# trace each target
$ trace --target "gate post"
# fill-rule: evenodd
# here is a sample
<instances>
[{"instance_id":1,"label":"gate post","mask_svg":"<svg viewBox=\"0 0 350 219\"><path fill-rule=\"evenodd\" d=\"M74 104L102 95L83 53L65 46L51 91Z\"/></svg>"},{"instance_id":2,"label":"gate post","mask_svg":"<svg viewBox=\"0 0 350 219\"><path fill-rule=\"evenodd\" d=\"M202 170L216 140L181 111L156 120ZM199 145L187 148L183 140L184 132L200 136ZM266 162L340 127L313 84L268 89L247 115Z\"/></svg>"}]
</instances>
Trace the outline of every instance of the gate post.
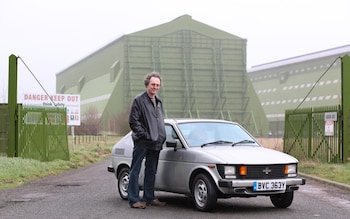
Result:
<instances>
[{"instance_id":1,"label":"gate post","mask_svg":"<svg viewBox=\"0 0 350 219\"><path fill-rule=\"evenodd\" d=\"M17 107L17 57L14 55L10 55L9 58L9 73L8 92L8 96L9 118L9 123L10 121L9 128L8 153L8 157L16 157L17 155L17 135L16 131L17 119L16 111Z\"/></svg>"},{"instance_id":2,"label":"gate post","mask_svg":"<svg viewBox=\"0 0 350 219\"><path fill-rule=\"evenodd\" d=\"M343 162L349 162L350 148L350 94L350 56L346 55L342 57L341 80L342 109L343 115L343 134L342 132L343 140L343 156L342 158Z\"/></svg>"},{"instance_id":3,"label":"gate post","mask_svg":"<svg viewBox=\"0 0 350 219\"><path fill-rule=\"evenodd\" d=\"M313 136L313 116L314 108L310 108L307 113L308 125L308 140L307 157L308 159L312 158L312 152Z\"/></svg>"}]
</instances>

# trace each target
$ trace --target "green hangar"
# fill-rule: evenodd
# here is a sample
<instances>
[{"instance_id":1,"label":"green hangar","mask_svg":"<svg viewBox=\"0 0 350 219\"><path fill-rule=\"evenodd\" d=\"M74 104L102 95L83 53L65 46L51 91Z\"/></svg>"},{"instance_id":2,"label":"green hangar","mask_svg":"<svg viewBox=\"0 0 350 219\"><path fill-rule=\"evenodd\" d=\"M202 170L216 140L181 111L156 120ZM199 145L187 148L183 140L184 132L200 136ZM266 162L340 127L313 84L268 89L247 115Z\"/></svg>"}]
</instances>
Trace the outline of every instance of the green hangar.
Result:
<instances>
[{"instance_id":1,"label":"green hangar","mask_svg":"<svg viewBox=\"0 0 350 219\"><path fill-rule=\"evenodd\" d=\"M266 114L269 123L270 135L277 137L283 137L284 123L284 118L285 110L290 110L303 108L318 107L341 105L341 57L350 54L350 45L344 46L299 56L278 61L255 66L248 70L248 74L251 79L252 83Z\"/></svg>"},{"instance_id":2,"label":"green hangar","mask_svg":"<svg viewBox=\"0 0 350 219\"><path fill-rule=\"evenodd\" d=\"M268 121L246 70L246 40L197 21L188 15L183 15L167 23L122 36L76 63L56 75L56 92L63 94L80 94L81 104L82 123L84 123L84 114L92 108L98 115L103 131L118 131L113 129L116 117L127 114L132 100L137 94L145 90L143 80L146 73L157 71L161 73L163 80L162 87L158 93L163 101L166 118L206 118L225 119L239 122L255 136L267 136L269 131Z\"/></svg>"}]
</instances>

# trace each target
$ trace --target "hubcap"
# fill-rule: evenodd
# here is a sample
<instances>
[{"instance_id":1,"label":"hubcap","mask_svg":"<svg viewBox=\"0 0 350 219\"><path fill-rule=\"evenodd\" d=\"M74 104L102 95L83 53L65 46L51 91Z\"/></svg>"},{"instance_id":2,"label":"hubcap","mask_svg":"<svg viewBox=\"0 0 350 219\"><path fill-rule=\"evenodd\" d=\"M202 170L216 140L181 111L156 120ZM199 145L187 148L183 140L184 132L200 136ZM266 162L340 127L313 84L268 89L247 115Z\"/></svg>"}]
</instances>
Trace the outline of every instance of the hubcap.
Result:
<instances>
[{"instance_id":1,"label":"hubcap","mask_svg":"<svg viewBox=\"0 0 350 219\"><path fill-rule=\"evenodd\" d=\"M120 190L123 194L125 196L128 194L127 191L128 190L129 178L128 174L125 174L120 181Z\"/></svg>"},{"instance_id":2,"label":"hubcap","mask_svg":"<svg viewBox=\"0 0 350 219\"><path fill-rule=\"evenodd\" d=\"M195 194L195 198L198 205L202 207L203 206L206 204L207 198L208 193L206 184L205 183L203 180L199 180L196 185Z\"/></svg>"}]
</instances>

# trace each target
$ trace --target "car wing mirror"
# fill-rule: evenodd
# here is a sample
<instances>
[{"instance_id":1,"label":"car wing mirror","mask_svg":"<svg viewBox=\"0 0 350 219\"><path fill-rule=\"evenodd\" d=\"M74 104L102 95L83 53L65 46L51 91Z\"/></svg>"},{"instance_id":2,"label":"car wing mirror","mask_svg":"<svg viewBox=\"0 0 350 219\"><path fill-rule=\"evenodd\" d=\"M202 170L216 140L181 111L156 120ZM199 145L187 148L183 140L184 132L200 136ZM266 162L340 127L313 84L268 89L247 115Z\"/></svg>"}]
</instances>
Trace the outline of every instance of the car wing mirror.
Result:
<instances>
[{"instance_id":1,"label":"car wing mirror","mask_svg":"<svg viewBox=\"0 0 350 219\"><path fill-rule=\"evenodd\" d=\"M177 139L175 139L171 141L166 141L166 147L170 147L175 149L174 150L175 152L178 148L182 148L182 146L179 140Z\"/></svg>"}]
</instances>

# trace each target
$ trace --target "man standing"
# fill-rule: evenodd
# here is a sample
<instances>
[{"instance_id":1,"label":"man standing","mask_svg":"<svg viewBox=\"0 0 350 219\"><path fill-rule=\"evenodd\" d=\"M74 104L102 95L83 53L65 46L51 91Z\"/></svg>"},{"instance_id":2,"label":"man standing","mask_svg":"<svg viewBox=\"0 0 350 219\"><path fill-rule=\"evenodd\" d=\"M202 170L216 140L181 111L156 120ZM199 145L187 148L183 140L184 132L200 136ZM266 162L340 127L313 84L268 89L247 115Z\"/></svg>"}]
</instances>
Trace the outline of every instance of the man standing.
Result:
<instances>
[{"instance_id":1,"label":"man standing","mask_svg":"<svg viewBox=\"0 0 350 219\"><path fill-rule=\"evenodd\" d=\"M129 179L128 194L129 203L132 208L145 209L146 205L163 206L167 204L158 200L154 194L154 187L159 157L159 153L166 138L163 114L163 109L161 100L156 95L161 85L161 75L157 72L151 72L145 76L144 83L146 91L136 96L133 101L129 118L129 124L132 131L132 136L134 144L132 161ZM144 158L146 158L145 163L144 185L143 192L143 199L145 203L140 201L139 192L139 186L138 182L141 165Z\"/></svg>"}]
</instances>

